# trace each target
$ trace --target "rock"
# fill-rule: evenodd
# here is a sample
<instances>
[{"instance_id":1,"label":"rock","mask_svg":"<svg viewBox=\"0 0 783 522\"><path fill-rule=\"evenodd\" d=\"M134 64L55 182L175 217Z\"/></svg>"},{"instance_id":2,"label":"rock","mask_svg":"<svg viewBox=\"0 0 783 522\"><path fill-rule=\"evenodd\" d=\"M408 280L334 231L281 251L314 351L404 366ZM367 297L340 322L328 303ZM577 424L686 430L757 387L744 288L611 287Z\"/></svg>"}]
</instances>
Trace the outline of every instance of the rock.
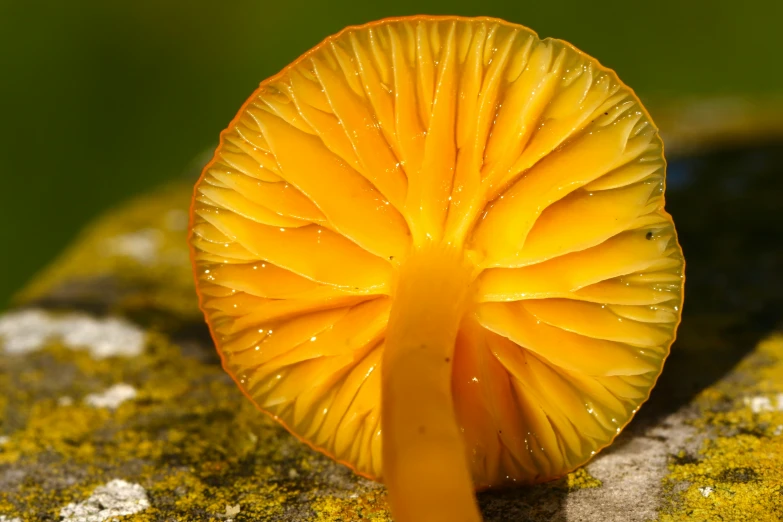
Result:
<instances>
[{"instance_id":1,"label":"rock","mask_svg":"<svg viewBox=\"0 0 783 522\"><path fill-rule=\"evenodd\" d=\"M256 411L222 370L195 299L185 239L191 186L174 185L135 201L99 220L20 296L17 307L0 318L0 521L95 521L125 515L127 520L316 521L390 520L382 486L359 477L296 440L270 418ZM781 320L783 301L783 240L780 229L782 147L755 146L677 159L670 166L668 208L674 215L688 263L684 317L678 340L650 400L616 442L583 467L560 480L536 487L481 493L481 506L487 521L574 521L781 520L783 516L783 343Z\"/></svg>"}]
</instances>

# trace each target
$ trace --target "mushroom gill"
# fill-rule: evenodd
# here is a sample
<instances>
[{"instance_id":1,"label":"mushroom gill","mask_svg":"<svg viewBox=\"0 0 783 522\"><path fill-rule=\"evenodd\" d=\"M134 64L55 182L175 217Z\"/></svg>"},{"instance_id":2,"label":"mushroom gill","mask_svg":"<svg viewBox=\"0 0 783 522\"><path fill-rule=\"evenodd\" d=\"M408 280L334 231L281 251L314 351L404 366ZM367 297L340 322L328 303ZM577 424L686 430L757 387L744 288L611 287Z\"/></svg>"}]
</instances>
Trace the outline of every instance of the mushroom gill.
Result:
<instances>
[{"instance_id":1,"label":"mushroom gill","mask_svg":"<svg viewBox=\"0 0 783 522\"><path fill-rule=\"evenodd\" d=\"M473 489L549 481L577 468L610 443L649 396L674 338L681 311L684 263L671 218L664 210L665 161L658 131L632 91L610 71L564 41L538 38L531 30L495 19L420 16L387 20L347 29L321 43L275 76L262 82L221 136L220 146L196 185L191 215L192 260L201 304L225 368L248 398L307 444L388 487L392 512L398 521L479 521Z\"/></svg>"}]
</instances>

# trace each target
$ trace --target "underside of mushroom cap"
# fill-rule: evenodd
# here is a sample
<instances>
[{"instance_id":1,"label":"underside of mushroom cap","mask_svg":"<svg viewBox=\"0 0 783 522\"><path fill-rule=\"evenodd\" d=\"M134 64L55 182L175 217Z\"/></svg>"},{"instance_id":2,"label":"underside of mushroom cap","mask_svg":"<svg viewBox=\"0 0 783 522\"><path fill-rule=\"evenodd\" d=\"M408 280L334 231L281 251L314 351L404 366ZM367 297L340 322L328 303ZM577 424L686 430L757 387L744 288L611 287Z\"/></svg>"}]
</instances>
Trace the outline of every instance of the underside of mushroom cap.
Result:
<instances>
[{"instance_id":1,"label":"underside of mushroom cap","mask_svg":"<svg viewBox=\"0 0 783 522\"><path fill-rule=\"evenodd\" d=\"M647 398L672 344L681 313L684 263L670 216L663 209L665 162L657 130L633 92L597 62L561 40L541 40L529 29L489 18L413 17L349 28L318 45L279 74L263 82L221 136L220 145L196 186L191 218L192 255L200 301L224 365L246 396L304 441L368 477L382 478L381 370L398 274L412 254L433 243L458 250L470 272L467 309L459 324L450 367L453 403L476 488L540 482L563 476L609 444Z\"/></svg>"}]
</instances>

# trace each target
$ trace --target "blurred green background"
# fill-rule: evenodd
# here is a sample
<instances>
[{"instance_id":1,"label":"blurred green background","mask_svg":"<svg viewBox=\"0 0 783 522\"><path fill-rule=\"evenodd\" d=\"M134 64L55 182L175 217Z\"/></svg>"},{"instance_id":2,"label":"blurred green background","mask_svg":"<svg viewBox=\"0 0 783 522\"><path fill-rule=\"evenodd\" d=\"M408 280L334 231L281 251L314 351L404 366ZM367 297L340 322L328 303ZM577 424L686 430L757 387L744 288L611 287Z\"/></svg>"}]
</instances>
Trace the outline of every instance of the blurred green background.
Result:
<instances>
[{"instance_id":1,"label":"blurred green background","mask_svg":"<svg viewBox=\"0 0 783 522\"><path fill-rule=\"evenodd\" d=\"M0 307L39 270L67 245L90 218L130 197L176 176L202 151L215 144L219 133L260 81L274 73L328 35L348 26L390 16L417 14L490 15L529 26L541 35L566 39L615 70L647 103L654 106L680 97L741 94L753 97L782 91L783 1L667 0L654 2L606 1L399 0L394 2L345 1L313 2L241 0L223 1L96 1L46 2L1 0L0 5L0 192Z\"/></svg>"}]
</instances>

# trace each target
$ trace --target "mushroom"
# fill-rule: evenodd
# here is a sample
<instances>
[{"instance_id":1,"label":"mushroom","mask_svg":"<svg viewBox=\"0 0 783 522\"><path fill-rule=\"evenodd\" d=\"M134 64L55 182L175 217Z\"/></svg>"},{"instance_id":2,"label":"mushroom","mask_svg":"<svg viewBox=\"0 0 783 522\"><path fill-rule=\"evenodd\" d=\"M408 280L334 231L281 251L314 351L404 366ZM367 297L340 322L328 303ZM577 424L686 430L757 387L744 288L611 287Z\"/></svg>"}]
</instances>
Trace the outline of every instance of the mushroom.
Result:
<instances>
[{"instance_id":1,"label":"mushroom","mask_svg":"<svg viewBox=\"0 0 783 522\"><path fill-rule=\"evenodd\" d=\"M221 136L220 144L195 187L191 216L192 259L201 305L225 368L248 398L305 443L367 477L385 482L393 515L397 521L480 521L474 490L549 481L574 470L612 442L650 394L673 341L681 312L684 262L671 218L664 209L665 160L657 130L636 96L609 70L564 41L538 38L530 29L495 19L419 16L385 20L345 30L318 45L257 88Z\"/></svg>"}]
</instances>

